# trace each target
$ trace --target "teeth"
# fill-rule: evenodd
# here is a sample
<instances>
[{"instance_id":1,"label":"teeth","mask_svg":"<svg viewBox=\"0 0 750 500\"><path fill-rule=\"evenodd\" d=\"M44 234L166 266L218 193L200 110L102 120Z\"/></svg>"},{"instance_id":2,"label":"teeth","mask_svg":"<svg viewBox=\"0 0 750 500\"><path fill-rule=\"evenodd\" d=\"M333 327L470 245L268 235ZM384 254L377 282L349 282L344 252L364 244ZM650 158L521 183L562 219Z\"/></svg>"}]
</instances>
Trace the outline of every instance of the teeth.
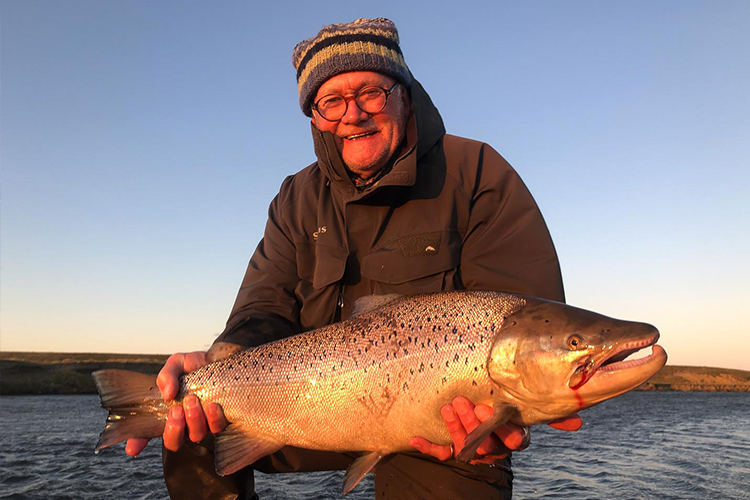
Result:
<instances>
[{"instance_id":1,"label":"teeth","mask_svg":"<svg viewBox=\"0 0 750 500\"><path fill-rule=\"evenodd\" d=\"M348 136L345 138L348 140L353 140L368 136L373 134L375 132L367 132L365 133Z\"/></svg>"}]
</instances>

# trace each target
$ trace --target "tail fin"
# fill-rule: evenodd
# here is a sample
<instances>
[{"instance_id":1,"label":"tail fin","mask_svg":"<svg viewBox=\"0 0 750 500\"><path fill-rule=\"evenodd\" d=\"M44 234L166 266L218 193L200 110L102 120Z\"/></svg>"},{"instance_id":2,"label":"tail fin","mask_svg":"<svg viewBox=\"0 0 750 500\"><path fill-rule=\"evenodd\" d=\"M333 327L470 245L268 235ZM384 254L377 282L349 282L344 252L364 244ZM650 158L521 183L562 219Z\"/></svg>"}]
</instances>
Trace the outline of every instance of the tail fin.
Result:
<instances>
[{"instance_id":1,"label":"tail fin","mask_svg":"<svg viewBox=\"0 0 750 500\"><path fill-rule=\"evenodd\" d=\"M92 373L101 401L101 406L109 411L107 422L96 446L96 451L131 438L151 438L159 436L163 433L169 407L162 399L154 376L125 370L107 369Z\"/></svg>"}]
</instances>

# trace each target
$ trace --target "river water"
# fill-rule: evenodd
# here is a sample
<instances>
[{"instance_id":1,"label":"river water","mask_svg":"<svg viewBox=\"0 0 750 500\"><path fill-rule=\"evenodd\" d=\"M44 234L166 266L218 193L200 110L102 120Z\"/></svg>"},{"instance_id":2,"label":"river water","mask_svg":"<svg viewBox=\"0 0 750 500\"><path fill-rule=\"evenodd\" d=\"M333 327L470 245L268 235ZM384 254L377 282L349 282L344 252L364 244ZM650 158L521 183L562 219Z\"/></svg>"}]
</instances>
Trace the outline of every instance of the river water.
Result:
<instances>
[{"instance_id":1,"label":"river water","mask_svg":"<svg viewBox=\"0 0 750 500\"><path fill-rule=\"evenodd\" d=\"M514 455L514 499L688 499L750 500L750 393L665 393L633 392L582 412L584 427L576 433L566 433L538 425L532 432L532 445L525 451ZM160 467L160 447L152 445L137 459L126 458L121 444L96 455L93 450L107 413L98 407L98 396L11 396L0 398L0 499L58 500L129 499L151 500L168 498ZM287 499L340 498L342 472L272 475L257 474L257 486L262 499ZM373 499L372 481L369 477L345 498L353 500Z\"/></svg>"}]
</instances>

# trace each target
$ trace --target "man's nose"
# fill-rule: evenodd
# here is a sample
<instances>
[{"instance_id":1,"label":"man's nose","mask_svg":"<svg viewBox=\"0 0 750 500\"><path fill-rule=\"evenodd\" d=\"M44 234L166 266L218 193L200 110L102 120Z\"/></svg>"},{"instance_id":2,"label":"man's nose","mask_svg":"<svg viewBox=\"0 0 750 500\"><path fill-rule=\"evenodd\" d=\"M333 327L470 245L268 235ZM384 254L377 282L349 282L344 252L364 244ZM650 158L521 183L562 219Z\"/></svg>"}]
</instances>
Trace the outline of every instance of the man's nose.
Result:
<instances>
[{"instance_id":1,"label":"man's nose","mask_svg":"<svg viewBox=\"0 0 750 500\"><path fill-rule=\"evenodd\" d=\"M347 107L345 115L341 118L341 122L345 124L350 125L357 124L368 119L370 115L367 113L361 110L354 99L349 99L351 100L347 100Z\"/></svg>"}]
</instances>

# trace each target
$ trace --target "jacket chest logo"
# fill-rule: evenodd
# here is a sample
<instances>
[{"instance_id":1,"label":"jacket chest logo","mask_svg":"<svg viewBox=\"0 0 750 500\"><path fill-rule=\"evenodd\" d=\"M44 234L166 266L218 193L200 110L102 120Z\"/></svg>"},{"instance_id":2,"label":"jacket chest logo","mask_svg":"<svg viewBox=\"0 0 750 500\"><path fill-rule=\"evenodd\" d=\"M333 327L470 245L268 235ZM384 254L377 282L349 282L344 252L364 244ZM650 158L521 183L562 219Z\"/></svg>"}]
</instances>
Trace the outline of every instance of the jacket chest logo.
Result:
<instances>
[{"instance_id":1,"label":"jacket chest logo","mask_svg":"<svg viewBox=\"0 0 750 500\"><path fill-rule=\"evenodd\" d=\"M326 226L321 226L314 232L313 233L313 239L316 240L318 239L318 236L323 234L327 231Z\"/></svg>"}]
</instances>

